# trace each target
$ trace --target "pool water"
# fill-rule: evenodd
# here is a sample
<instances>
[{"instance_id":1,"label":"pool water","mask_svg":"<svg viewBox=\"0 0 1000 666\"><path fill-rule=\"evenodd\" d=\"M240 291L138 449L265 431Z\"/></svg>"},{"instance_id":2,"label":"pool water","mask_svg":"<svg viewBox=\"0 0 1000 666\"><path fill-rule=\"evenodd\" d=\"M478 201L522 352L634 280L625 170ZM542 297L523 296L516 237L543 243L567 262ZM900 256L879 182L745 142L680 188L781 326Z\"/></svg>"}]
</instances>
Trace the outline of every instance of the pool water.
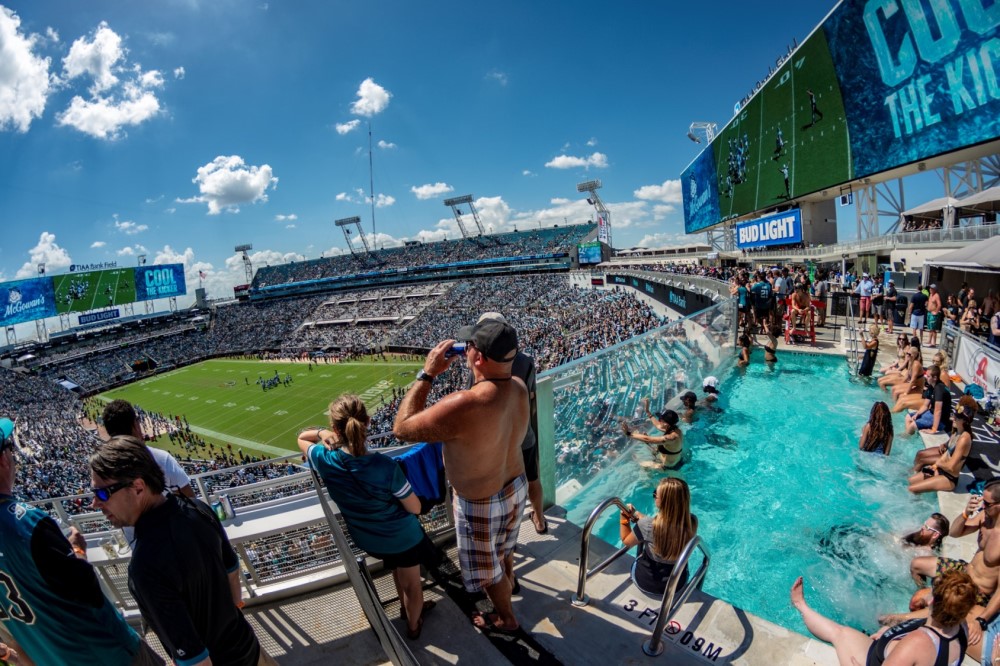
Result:
<instances>
[{"instance_id":1,"label":"pool water","mask_svg":"<svg viewBox=\"0 0 1000 666\"><path fill-rule=\"evenodd\" d=\"M909 496L905 483L914 454L921 448L919 437L903 437L903 415L894 418L896 437L890 457L859 452L856 442L874 401L887 398L876 386L851 377L843 358L784 353L773 369L756 357L749 369L732 368L721 375L719 413L703 413L685 429L686 463L678 470L665 473L686 479L692 491L692 509L699 519L699 531L713 557L703 586L705 591L788 629L808 633L789 601L789 588L797 576L804 575L808 602L826 616L868 632L876 629L878 614L906 610L914 587L907 569L914 550L900 546L897 538L917 528L937 507L935 495ZM664 472L639 468L638 462L652 459L645 445L622 442L618 454L565 505L571 521L582 526L591 510L606 497L618 496L648 515L653 509L652 490ZM618 545L618 512L608 511L596 529L598 536ZM565 478L569 471L564 466L559 476Z\"/></svg>"}]
</instances>

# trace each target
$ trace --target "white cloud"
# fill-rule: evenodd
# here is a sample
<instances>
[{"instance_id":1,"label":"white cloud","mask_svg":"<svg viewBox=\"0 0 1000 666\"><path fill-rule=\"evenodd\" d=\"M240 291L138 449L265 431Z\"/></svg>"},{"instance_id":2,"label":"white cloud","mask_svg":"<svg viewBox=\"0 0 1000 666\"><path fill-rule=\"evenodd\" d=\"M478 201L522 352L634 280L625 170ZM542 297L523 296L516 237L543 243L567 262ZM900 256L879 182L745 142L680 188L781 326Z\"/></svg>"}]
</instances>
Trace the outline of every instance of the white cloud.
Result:
<instances>
[{"instance_id":1,"label":"white cloud","mask_svg":"<svg viewBox=\"0 0 1000 666\"><path fill-rule=\"evenodd\" d=\"M379 140L377 144L378 147L383 150L388 149L393 149L397 147L395 143L387 142L383 140Z\"/></svg>"},{"instance_id":2,"label":"white cloud","mask_svg":"<svg viewBox=\"0 0 1000 666\"><path fill-rule=\"evenodd\" d=\"M117 251L117 256L133 256L134 254L133 248L129 246L126 246Z\"/></svg>"},{"instance_id":3,"label":"white cloud","mask_svg":"<svg viewBox=\"0 0 1000 666\"><path fill-rule=\"evenodd\" d=\"M425 200L435 198L443 194L455 191L453 187L443 182L439 182L432 184L426 184L419 186L411 186L411 190L419 200Z\"/></svg>"},{"instance_id":4,"label":"white cloud","mask_svg":"<svg viewBox=\"0 0 1000 666\"><path fill-rule=\"evenodd\" d=\"M96 241L91 244L90 248L93 249L101 248L106 246L106 242L102 241Z\"/></svg>"},{"instance_id":5,"label":"white cloud","mask_svg":"<svg viewBox=\"0 0 1000 666\"><path fill-rule=\"evenodd\" d=\"M173 70L174 78L179 80L184 79L186 75L186 71L183 66L179 66Z\"/></svg>"},{"instance_id":6,"label":"white cloud","mask_svg":"<svg viewBox=\"0 0 1000 666\"><path fill-rule=\"evenodd\" d=\"M486 79L495 81L501 86L507 86L508 82L508 75L502 71L496 70L492 70L486 74Z\"/></svg>"},{"instance_id":7,"label":"white cloud","mask_svg":"<svg viewBox=\"0 0 1000 666\"><path fill-rule=\"evenodd\" d=\"M364 80L360 85L357 94L358 99L351 105L351 112L356 115L367 117L371 117L380 113L386 109L392 95L383 87L375 83L371 77Z\"/></svg>"},{"instance_id":8,"label":"white cloud","mask_svg":"<svg viewBox=\"0 0 1000 666\"><path fill-rule=\"evenodd\" d=\"M49 74L50 59L36 56L32 51L40 39L38 35L26 36L20 32L20 18L11 10L0 5L0 92L0 130L14 129L20 132L27 132L33 119L42 116L52 85L52 80Z\"/></svg>"},{"instance_id":9,"label":"white cloud","mask_svg":"<svg viewBox=\"0 0 1000 666\"><path fill-rule=\"evenodd\" d=\"M664 233L646 234L638 243L638 247L655 248L673 245L682 245L689 244L693 241L682 234Z\"/></svg>"},{"instance_id":10,"label":"white cloud","mask_svg":"<svg viewBox=\"0 0 1000 666\"><path fill-rule=\"evenodd\" d=\"M58 125L71 127L96 138L114 140L124 137L123 126L138 125L160 113L160 102L152 90L162 88L164 84L163 75L157 70L143 71L139 64L126 65L127 50L123 47L121 37L102 21L90 39L81 36L74 42L63 62L63 71L67 82L83 76L91 77L93 82L89 89L90 99L75 94L67 108L56 117Z\"/></svg>"},{"instance_id":11,"label":"white cloud","mask_svg":"<svg viewBox=\"0 0 1000 666\"><path fill-rule=\"evenodd\" d=\"M554 158L545 164L544 167L559 169L581 168L588 169L591 167L600 168L608 167L607 156L599 152L595 152L589 156L585 157L572 156L563 154Z\"/></svg>"},{"instance_id":12,"label":"white cloud","mask_svg":"<svg viewBox=\"0 0 1000 666\"><path fill-rule=\"evenodd\" d=\"M276 221L293 221L298 219L297 214L278 214L274 217Z\"/></svg>"},{"instance_id":13,"label":"white cloud","mask_svg":"<svg viewBox=\"0 0 1000 666\"><path fill-rule=\"evenodd\" d=\"M537 175L532 171L528 169L524 169L522 172L522 175L528 177L533 177Z\"/></svg>"},{"instance_id":14,"label":"white cloud","mask_svg":"<svg viewBox=\"0 0 1000 666\"><path fill-rule=\"evenodd\" d=\"M127 235L135 235L148 229L148 225L142 224L138 224L133 221L122 221L118 220L117 215L114 215L114 226L118 231Z\"/></svg>"},{"instance_id":15,"label":"white cloud","mask_svg":"<svg viewBox=\"0 0 1000 666\"><path fill-rule=\"evenodd\" d=\"M345 135L351 132L359 127L361 121L354 119L344 123L337 123L335 126L337 133L341 135Z\"/></svg>"},{"instance_id":16,"label":"white cloud","mask_svg":"<svg viewBox=\"0 0 1000 666\"><path fill-rule=\"evenodd\" d=\"M593 137L586 142L587 147L595 147L598 143L597 139Z\"/></svg>"},{"instance_id":17,"label":"white cloud","mask_svg":"<svg viewBox=\"0 0 1000 666\"><path fill-rule=\"evenodd\" d=\"M668 204L679 204L682 202L681 183L680 179L668 179L660 185L645 185L634 191L634 196L641 200L656 201Z\"/></svg>"},{"instance_id":18,"label":"white cloud","mask_svg":"<svg viewBox=\"0 0 1000 666\"><path fill-rule=\"evenodd\" d=\"M73 263L67 251L61 247L55 242L56 238L55 234L43 231L40 235L37 245L28 251L31 260L24 263L14 277L23 278L37 276L37 264L42 263L46 264L46 273L65 272Z\"/></svg>"},{"instance_id":19,"label":"white cloud","mask_svg":"<svg viewBox=\"0 0 1000 666\"><path fill-rule=\"evenodd\" d=\"M58 33L55 29L51 27L47 27L45 32L46 36L51 42L56 43L60 43L60 38Z\"/></svg>"},{"instance_id":20,"label":"white cloud","mask_svg":"<svg viewBox=\"0 0 1000 666\"><path fill-rule=\"evenodd\" d=\"M658 204L653 206L653 218L658 221L665 219L668 214L673 212L677 209L675 206L667 204Z\"/></svg>"},{"instance_id":21,"label":"white cloud","mask_svg":"<svg viewBox=\"0 0 1000 666\"><path fill-rule=\"evenodd\" d=\"M563 205L570 204L572 200L562 197L555 197L549 200L552 205Z\"/></svg>"},{"instance_id":22,"label":"white cloud","mask_svg":"<svg viewBox=\"0 0 1000 666\"><path fill-rule=\"evenodd\" d=\"M352 201L351 197L345 192L339 192L335 197L335 201Z\"/></svg>"},{"instance_id":23,"label":"white cloud","mask_svg":"<svg viewBox=\"0 0 1000 666\"><path fill-rule=\"evenodd\" d=\"M170 208L166 208L164 212L169 213L167 214L172 214L176 212L176 208L174 207L168 207Z\"/></svg>"},{"instance_id":24,"label":"white cloud","mask_svg":"<svg viewBox=\"0 0 1000 666\"><path fill-rule=\"evenodd\" d=\"M162 194L156 197L148 198L145 199L145 203L148 204L156 203L164 199L164 195Z\"/></svg>"},{"instance_id":25,"label":"white cloud","mask_svg":"<svg viewBox=\"0 0 1000 666\"><path fill-rule=\"evenodd\" d=\"M379 208L388 207L394 205L395 201L396 201L394 197L380 193L376 196L375 203L376 207Z\"/></svg>"},{"instance_id":26,"label":"white cloud","mask_svg":"<svg viewBox=\"0 0 1000 666\"><path fill-rule=\"evenodd\" d=\"M200 195L187 199L177 199L178 203L207 203L209 215L215 215L225 210L229 212L238 212L240 204L246 203L267 202L266 190L277 187L278 178L273 177L271 167L266 164L259 166L247 166L241 156L217 156L212 162L198 168L197 176L191 180L199 186Z\"/></svg>"},{"instance_id":27,"label":"white cloud","mask_svg":"<svg viewBox=\"0 0 1000 666\"><path fill-rule=\"evenodd\" d=\"M284 227L287 229L295 229L297 225L293 224L288 224Z\"/></svg>"}]
</instances>

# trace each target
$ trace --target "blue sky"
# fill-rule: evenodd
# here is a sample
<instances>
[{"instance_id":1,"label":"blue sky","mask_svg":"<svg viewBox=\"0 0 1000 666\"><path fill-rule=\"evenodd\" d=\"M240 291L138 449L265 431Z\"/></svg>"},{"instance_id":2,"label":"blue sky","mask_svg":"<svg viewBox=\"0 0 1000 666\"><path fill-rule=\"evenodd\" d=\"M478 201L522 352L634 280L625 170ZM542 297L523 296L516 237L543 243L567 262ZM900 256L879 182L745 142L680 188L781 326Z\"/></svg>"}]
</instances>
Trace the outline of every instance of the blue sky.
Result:
<instances>
[{"instance_id":1,"label":"blue sky","mask_svg":"<svg viewBox=\"0 0 1000 666\"><path fill-rule=\"evenodd\" d=\"M119 266L135 265L138 253L152 262L184 261L192 285L203 270L211 296L220 296L243 279L233 245L252 242L257 265L347 251L334 219L359 215L370 234L368 123L372 126L374 149L375 228L378 245L458 237L457 227L443 197L472 194L488 232L586 221L594 214L574 185L598 177L611 210L615 246L678 244L705 238L684 236L678 176L700 149L685 137L691 121L728 122L734 104L794 39L802 41L834 4L772 0L764 12L754 3L578 2L436 3L374 0L365 3L184 0L145 2L55 0L0 4L0 279L34 275L37 262L46 261L50 273L65 272L70 264L117 261ZM852 213L841 223L841 240L855 235Z\"/></svg>"}]
</instances>

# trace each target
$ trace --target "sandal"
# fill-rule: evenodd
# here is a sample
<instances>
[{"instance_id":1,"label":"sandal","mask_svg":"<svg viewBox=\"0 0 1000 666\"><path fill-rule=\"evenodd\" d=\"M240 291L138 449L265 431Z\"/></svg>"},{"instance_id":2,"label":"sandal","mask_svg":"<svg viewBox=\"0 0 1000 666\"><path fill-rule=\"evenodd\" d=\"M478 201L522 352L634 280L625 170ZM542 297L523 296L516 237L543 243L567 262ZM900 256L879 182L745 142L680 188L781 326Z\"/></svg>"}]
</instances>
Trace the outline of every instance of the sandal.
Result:
<instances>
[{"instance_id":1,"label":"sandal","mask_svg":"<svg viewBox=\"0 0 1000 666\"><path fill-rule=\"evenodd\" d=\"M484 613L476 611L472 614L471 618L475 627L485 632L508 634L515 634L520 631L520 626L513 628L507 628L499 624L500 620L499 614L495 613Z\"/></svg>"},{"instance_id":2,"label":"sandal","mask_svg":"<svg viewBox=\"0 0 1000 666\"><path fill-rule=\"evenodd\" d=\"M531 511L528 516L537 534L543 535L548 533L548 528L547 519L546 521L543 513L542 518L544 522L544 527L541 529L538 528L534 521L535 512Z\"/></svg>"}]
</instances>

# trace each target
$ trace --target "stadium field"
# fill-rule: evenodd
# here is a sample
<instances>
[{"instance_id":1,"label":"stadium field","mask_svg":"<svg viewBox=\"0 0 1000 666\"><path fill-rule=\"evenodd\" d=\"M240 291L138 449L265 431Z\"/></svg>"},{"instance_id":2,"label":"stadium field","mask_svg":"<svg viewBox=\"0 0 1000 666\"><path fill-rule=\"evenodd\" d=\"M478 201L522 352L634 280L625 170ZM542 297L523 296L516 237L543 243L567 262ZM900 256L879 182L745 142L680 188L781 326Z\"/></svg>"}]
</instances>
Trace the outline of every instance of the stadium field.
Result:
<instances>
[{"instance_id":1,"label":"stadium field","mask_svg":"<svg viewBox=\"0 0 1000 666\"><path fill-rule=\"evenodd\" d=\"M422 364L418 362L362 362L314 364L311 372L307 363L279 363L228 359L208 361L179 369L103 393L97 398L106 402L118 398L126 399L148 411L158 412L166 416L185 416L193 431L207 440L242 448L246 452L256 450L270 457L296 450L295 436L302 427L327 424L326 410L331 400L344 393L355 393L362 397L372 412L381 404L380 397L391 398L392 388L406 388ZM293 383L287 385L281 384L264 392L257 381L274 377L276 373L283 379L290 374ZM163 445L170 440L161 437Z\"/></svg>"}]
</instances>

